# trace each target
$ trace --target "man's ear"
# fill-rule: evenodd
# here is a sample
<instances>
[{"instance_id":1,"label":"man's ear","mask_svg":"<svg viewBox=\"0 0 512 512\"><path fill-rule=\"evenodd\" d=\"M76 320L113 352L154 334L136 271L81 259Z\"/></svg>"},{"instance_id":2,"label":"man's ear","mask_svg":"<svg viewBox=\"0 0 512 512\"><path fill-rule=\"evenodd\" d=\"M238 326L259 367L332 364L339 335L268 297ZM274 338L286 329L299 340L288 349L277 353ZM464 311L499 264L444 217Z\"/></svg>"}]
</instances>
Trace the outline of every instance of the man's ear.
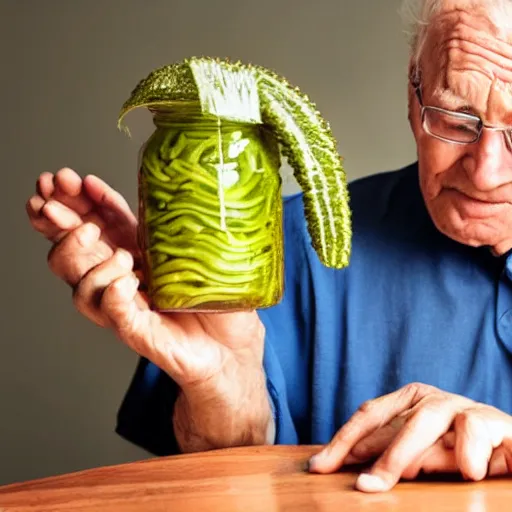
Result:
<instances>
[{"instance_id":1,"label":"man's ear","mask_svg":"<svg viewBox=\"0 0 512 512\"><path fill-rule=\"evenodd\" d=\"M410 85L412 85L413 89L419 86L421 81L421 72L419 69L417 64L412 57L411 57L409 61L408 70L408 77Z\"/></svg>"},{"instance_id":2,"label":"man's ear","mask_svg":"<svg viewBox=\"0 0 512 512\"><path fill-rule=\"evenodd\" d=\"M408 86L407 90L408 104L408 119L413 135L416 140L418 133L418 124L417 120L413 115L414 109L416 102L416 88L420 85L421 75L419 71L415 62L411 58L409 62L408 71Z\"/></svg>"},{"instance_id":3,"label":"man's ear","mask_svg":"<svg viewBox=\"0 0 512 512\"><path fill-rule=\"evenodd\" d=\"M412 57L411 57L409 61L408 70L408 86L407 90L408 102L408 117L409 123L412 123L412 111L414 104L416 92L415 93L415 88L419 86L420 80L420 74L418 70L417 66Z\"/></svg>"}]
</instances>

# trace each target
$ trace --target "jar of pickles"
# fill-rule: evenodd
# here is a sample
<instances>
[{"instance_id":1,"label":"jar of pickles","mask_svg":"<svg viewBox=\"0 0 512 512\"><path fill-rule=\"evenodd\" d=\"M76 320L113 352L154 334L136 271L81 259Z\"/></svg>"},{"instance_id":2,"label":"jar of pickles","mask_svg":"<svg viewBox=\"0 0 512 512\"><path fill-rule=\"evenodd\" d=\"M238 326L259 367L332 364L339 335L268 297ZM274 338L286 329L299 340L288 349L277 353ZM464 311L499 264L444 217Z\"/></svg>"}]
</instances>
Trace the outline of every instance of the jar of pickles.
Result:
<instances>
[{"instance_id":1,"label":"jar of pickles","mask_svg":"<svg viewBox=\"0 0 512 512\"><path fill-rule=\"evenodd\" d=\"M183 102L167 108L152 109L155 130L141 150L139 161L139 238L143 255L149 295L154 307L161 311L204 311L245 310L272 306L280 300L283 292L283 262L282 211L279 145L273 135L262 125L220 120L202 113L199 103Z\"/></svg>"},{"instance_id":2,"label":"jar of pickles","mask_svg":"<svg viewBox=\"0 0 512 512\"><path fill-rule=\"evenodd\" d=\"M312 245L321 263L334 269L348 266L351 246L351 223L346 176L329 126L311 101L283 78L262 67L204 57L187 59L155 70L139 82L121 109L117 124L130 111L144 106L153 115L154 131L140 149L138 178L139 198L139 244L144 257L144 272L152 308L161 311L219 312L266 308L277 304L282 296L284 267L280 164L282 155L286 157L302 190L304 213Z\"/></svg>"}]
</instances>

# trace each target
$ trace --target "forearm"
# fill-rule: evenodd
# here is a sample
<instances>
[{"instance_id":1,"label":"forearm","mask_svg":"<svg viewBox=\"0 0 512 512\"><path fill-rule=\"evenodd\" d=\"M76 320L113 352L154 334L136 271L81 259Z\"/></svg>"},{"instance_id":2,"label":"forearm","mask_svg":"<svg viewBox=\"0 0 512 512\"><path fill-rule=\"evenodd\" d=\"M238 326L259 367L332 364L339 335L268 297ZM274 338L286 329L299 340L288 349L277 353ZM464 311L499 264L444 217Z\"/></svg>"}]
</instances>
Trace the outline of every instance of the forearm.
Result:
<instances>
[{"instance_id":1,"label":"forearm","mask_svg":"<svg viewBox=\"0 0 512 512\"><path fill-rule=\"evenodd\" d=\"M263 368L238 369L235 376L228 377L224 375L216 383L210 382L206 387L181 390L175 405L173 419L175 435L181 450L186 453L229 447L269 444L274 443L274 423L266 387Z\"/></svg>"}]
</instances>

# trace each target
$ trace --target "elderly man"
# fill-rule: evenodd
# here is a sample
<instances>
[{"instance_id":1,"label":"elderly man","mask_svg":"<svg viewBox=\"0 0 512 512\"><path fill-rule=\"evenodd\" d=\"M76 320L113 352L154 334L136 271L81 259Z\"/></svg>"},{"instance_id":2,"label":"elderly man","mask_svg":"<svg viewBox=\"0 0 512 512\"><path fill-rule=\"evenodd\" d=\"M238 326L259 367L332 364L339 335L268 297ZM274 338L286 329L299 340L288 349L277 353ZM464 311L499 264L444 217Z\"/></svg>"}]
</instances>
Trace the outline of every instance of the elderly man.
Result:
<instances>
[{"instance_id":1,"label":"elderly man","mask_svg":"<svg viewBox=\"0 0 512 512\"><path fill-rule=\"evenodd\" d=\"M327 473L353 462L374 461L369 470L359 476L357 487L366 492L387 491L401 478L415 478L420 471L458 472L471 480L512 472L512 160L512 11L509 2L466 0L422 0L413 36L410 66L409 116L418 151L418 162L403 169L359 180L350 186L354 234L351 266L342 271L322 267L309 243L300 193L285 200L286 293L280 305L257 313L160 315L150 310L138 288L137 273L136 220L123 198L97 177L81 178L69 168L39 177L37 194L27 202L32 225L54 243L48 262L53 272L72 286L75 305L88 318L109 329L142 357L119 413L117 433L158 455L246 444L277 443L320 443L326 446L310 462L310 472Z\"/></svg>"}]
</instances>

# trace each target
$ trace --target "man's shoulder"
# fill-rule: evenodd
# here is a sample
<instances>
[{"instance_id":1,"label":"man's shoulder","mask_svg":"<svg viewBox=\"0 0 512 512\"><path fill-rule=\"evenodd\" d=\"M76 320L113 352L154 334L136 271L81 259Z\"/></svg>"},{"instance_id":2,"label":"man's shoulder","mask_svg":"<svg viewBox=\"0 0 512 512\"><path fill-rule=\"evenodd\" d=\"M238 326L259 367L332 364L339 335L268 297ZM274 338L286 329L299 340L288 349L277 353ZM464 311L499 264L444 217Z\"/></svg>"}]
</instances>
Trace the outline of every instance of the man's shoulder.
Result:
<instances>
[{"instance_id":1,"label":"man's shoulder","mask_svg":"<svg viewBox=\"0 0 512 512\"><path fill-rule=\"evenodd\" d=\"M410 241L421 239L430 240L433 230L424 228L432 225L423 201L418 182L417 164L412 164L397 170L382 172L352 181L349 185L349 190L352 230L352 253L362 253L361 260L372 258L375 252L377 258L381 258L380 249L392 243L399 248L404 240ZM300 265L303 258L316 261L311 244L311 239L304 210L303 194L299 193L284 198L284 235L287 253L292 260L293 265Z\"/></svg>"},{"instance_id":2,"label":"man's shoulder","mask_svg":"<svg viewBox=\"0 0 512 512\"><path fill-rule=\"evenodd\" d=\"M411 199L416 200L421 198L418 182L417 162L400 169L382 172L365 177L357 179L348 184L352 208L356 209L361 207L367 209L371 204L371 209L374 210L380 206L389 208L390 207L404 206L410 203Z\"/></svg>"}]
</instances>

